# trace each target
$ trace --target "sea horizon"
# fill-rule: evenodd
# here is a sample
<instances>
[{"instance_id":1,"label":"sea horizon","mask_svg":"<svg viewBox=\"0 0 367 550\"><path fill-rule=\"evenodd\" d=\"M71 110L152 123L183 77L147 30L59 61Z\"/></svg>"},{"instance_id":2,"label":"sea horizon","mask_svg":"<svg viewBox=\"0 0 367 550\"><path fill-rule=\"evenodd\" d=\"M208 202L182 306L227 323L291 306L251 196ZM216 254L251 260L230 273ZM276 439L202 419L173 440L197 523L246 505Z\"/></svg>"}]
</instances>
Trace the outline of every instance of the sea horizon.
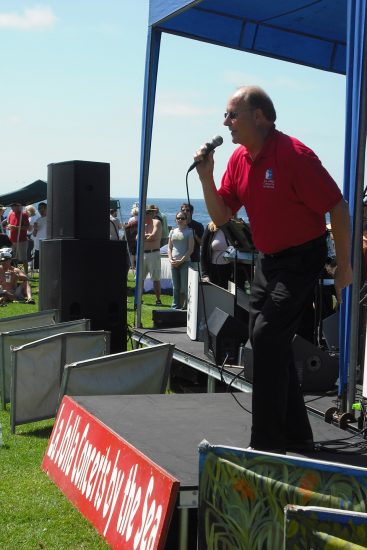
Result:
<instances>
[{"instance_id":1,"label":"sea horizon","mask_svg":"<svg viewBox=\"0 0 367 550\"><path fill-rule=\"evenodd\" d=\"M146 201L146 205L153 204L159 207L161 212L166 215L167 219L168 225L175 227L176 225L175 219L176 213L180 210L181 204L188 202L187 198L166 198L148 197ZM200 199L190 198L190 203L194 208L193 219L201 223L206 227L211 220L203 198ZM140 200L136 197L120 197L115 199L120 202L120 209L121 221L125 222L130 218L132 206ZM239 216L244 218L247 222L247 216L245 210L241 209L239 212Z\"/></svg>"}]
</instances>

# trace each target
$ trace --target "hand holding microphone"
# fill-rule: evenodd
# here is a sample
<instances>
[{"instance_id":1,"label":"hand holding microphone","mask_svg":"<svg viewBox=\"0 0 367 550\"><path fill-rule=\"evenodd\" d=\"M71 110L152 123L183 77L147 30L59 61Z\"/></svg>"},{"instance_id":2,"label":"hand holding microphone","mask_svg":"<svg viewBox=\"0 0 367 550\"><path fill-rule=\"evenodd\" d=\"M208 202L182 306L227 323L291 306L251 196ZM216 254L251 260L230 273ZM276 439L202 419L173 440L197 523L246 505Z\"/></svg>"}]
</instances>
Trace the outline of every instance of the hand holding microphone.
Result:
<instances>
[{"instance_id":1,"label":"hand holding microphone","mask_svg":"<svg viewBox=\"0 0 367 550\"><path fill-rule=\"evenodd\" d=\"M208 154L223 143L223 139L221 136L217 135L213 137L211 141L205 144L201 149L201 154L202 158L198 160L195 160L191 165L188 170L188 172L192 171Z\"/></svg>"}]
</instances>

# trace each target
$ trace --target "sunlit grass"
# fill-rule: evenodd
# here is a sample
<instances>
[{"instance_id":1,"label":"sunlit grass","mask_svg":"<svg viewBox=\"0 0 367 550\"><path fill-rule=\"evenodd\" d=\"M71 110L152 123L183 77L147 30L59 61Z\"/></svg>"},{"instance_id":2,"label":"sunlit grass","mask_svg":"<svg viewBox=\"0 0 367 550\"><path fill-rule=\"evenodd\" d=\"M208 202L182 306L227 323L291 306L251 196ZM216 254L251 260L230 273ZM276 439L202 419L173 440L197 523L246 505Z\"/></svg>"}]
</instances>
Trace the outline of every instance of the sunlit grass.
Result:
<instances>
[{"instance_id":1,"label":"sunlit grass","mask_svg":"<svg viewBox=\"0 0 367 550\"><path fill-rule=\"evenodd\" d=\"M152 313L154 309L169 308L172 303L172 296L164 294L161 295L162 306L156 306L156 296L152 293L143 294L143 301L141 317L141 323L143 328L153 328ZM135 326L134 297L134 291L135 285L133 276L130 271L129 275L127 292L128 324L131 328Z\"/></svg>"},{"instance_id":2,"label":"sunlit grass","mask_svg":"<svg viewBox=\"0 0 367 550\"><path fill-rule=\"evenodd\" d=\"M53 420L18 426L15 435L10 434L10 414L8 406L6 411L0 410L0 419L2 424L4 445L0 449L0 548L6 550L30 550L34 549L57 550L91 550L109 547L95 530L71 504L61 492L47 477L41 470L41 465L53 424ZM0 308L0 318L38 311L38 277L36 273L32 281L32 290L36 305L17 303ZM142 312L142 325L147 328L152 326L152 310L156 307L154 295L145 294ZM134 312L133 299L134 279L130 273L127 292L128 325L134 327ZM171 296L162 296L162 303L168 307L171 303Z\"/></svg>"},{"instance_id":3,"label":"sunlit grass","mask_svg":"<svg viewBox=\"0 0 367 550\"><path fill-rule=\"evenodd\" d=\"M0 307L0 318L12 316L22 315L28 313L32 313L38 311L38 302L39 298L38 287L38 273L33 273L35 274L30 275L30 283L32 291L32 297L36 303L34 304L28 304L24 302L7 303L6 305Z\"/></svg>"}]
</instances>

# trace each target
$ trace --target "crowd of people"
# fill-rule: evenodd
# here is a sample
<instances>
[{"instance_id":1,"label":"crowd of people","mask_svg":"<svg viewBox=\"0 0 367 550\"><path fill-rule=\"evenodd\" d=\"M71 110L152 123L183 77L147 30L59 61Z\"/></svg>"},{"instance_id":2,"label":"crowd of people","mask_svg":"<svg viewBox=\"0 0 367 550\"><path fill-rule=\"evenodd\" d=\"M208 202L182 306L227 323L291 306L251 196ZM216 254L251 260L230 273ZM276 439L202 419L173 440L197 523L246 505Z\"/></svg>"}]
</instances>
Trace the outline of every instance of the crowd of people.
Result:
<instances>
[{"instance_id":1,"label":"crowd of people","mask_svg":"<svg viewBox=\"0 0 367 550\"><path fill-rule=\"evenodd\" d=\"M194 264L199 265L201 259L200 252L204 229L203 225L193 218L193 206L184 202L176 216L177 228L168 227L167 217L155 204L149 204L146 209L144 235L144 278L149 274L152 280L157 305L161 306L161 250L166 251L171 267L173 295L172 307L178 309L187 307L187 283L189 266ZM11 281L5 280L2 270L0 284L1 304L19 299L33 304L28 277L28 269L39 270L40 264L40 242L47 237L47 204L41 201L36 208L32 205L24 206L19 202L13 202L10 206L10 211L6 217L4 214L8 207L0 205L0 254L6 271L11 271ZM111 240L127 240L129 267L135 270L138 233L138 206L134 205L129 219L124 223L120 218L116 207L111 208L109 214Z\"/></svg>"},{"instance_id":2,"label":"crowd of people","mask_svg":"<svg viewBox=\"0 0 367 550\"><path fill-rule=\"evenodd\" d=\"M10 213L5 217L6 206L0 205L1 220L0 225L0 305L4 306L9 302L21 301L25 303L34 304L28 276L29 266L33 269L39 269L39 257L40 241L46 237L47 211L47 204L43 202L38 203L37 212L32 204L23 208L22 203L14 201L10 206Z\"/></svg>"},{"instance_id":3,"label":"crowd of people","mask_svg":"<svg viewBox=\"0 0 367 550\"><path fill-rule=\"evenodd\" d=\"M184 202L175 216L176 227L168 228L166 217L155 204L148 205L146 209L144 235L144 279L149 273L153 282L153 286L156 299L156 305L162 305L161 298L161 250L163 246L167 254L171 269L173 295L172 308L177 309L185 309L187 305L188 267L200 264L200 250L204 228L201 223L193 219L193 205Z\"/></svg>"},{"instance_id":4,"label":"crowd of people","mask_svg":"<svg viewBox=\"0 0 367 550\"><path fill-rule=\"evenodd\" d=\"M0 205L0 213L1 217L0 230L0 248L7 247L12 247L13 260L18 263L22 264L24 273L28 274L30 264L33 269L39 269L39 258L40 242L47 237L47 204L44 202L39 202L37 209L32 205L25 206L24 209L20 202L13 202L10 206L10 213L5 217L6 206Z\"/></svg>"},{"instance_id":5,"label":"crowd of people","mask_svg":"<svg viewBox=\"0 0 367 550\"><path fill-rule=\"evenodd\" d=\"M144 219L143 278L150 276L152 282L157 306L161 306L161 278L162 274L161 263L161 254L165 252L170 263L173 294L172 308L177 309L186 308L187 302L188 269L190 265L200 265L200 252L204 228L202 224L193 218L193 205L184 202L176 216L176 227L169 227L166 215L160 211L159 206L152 204L147 205ZM138 208L135 204L131 211L131 216L125 224L118 218L116 209L110 209L110 239L121 238L127 240L127 245L130 267L134 270L136 266L136 257L138 233Z\"/></svg>"},{"instance_id":6,"label":"crowd of people","mask_svg":"<svg viewBox=\"0 0 367 550\"><path fill-rule=\"evenodd\" d=\"M183 203L175 217L176 227L168 227L167 216L154 204L147 205L145 215L143 277L151 276L157 306L162 306L161 295L161 254L167 255L171 270L172 302L171 307L175 309L187 309L188 270L190 266L198 269L203 282L210 282L227 290L229 281L235 281L241 287L250 276L247 272L243 274L241 268L228 260L226 253L231 243L224 232L212 221L205 227L193 218L194 208L190 203ZM10 205L11 210L7 217L3 216L6 208L0 204L1 223L0 228L0 248L11 248L13 261L19 270L18 264L22 264L22 273L27 277L29 266L35 270L39 270L40 242L47 237L47 204L41 201L36 208L32 205L24 207L18 201ZM129 267L135 270L138 233L138 207L134 203L128 222L122 222L115 207L110 209L110 240L124 239L127 241ZM28 290L22 283L22 296L27 302L33 301ZM367 257L366 232L364 225L363 244L364 256ZM3 295L2 304L8 299ZM24 280L19 277L18 286Z\"/></svg>"},{"instance_id":7,"label":"crowd of people","mask_svg":"<svg viewBox=\"0 0 367 550\"><path fill-rule=\"evenodd\" d=\"M144 234L144 244L143 279L149 274L152 281L157 305L162 305L161 298L161 254L167 255L170 266L172 290L173 297L171 307L175 309L187 309L188 271L190 266L199 271L202 282L210 282L227 290L228 282L236 280L243 288L250 275L246 272L229 261L225 254L231 244L221 229L211 222L204 228L203 224L194 219L194 206L189 203L183 203L175 216L176 226L168 227L166 216L160 211L158 206L151 204L146 207ZM133 208L132 213L133 217L124 226L132 260L131 266L135 267L135 259L137 239L137 209Z\"/></svg>"}]
</instances>

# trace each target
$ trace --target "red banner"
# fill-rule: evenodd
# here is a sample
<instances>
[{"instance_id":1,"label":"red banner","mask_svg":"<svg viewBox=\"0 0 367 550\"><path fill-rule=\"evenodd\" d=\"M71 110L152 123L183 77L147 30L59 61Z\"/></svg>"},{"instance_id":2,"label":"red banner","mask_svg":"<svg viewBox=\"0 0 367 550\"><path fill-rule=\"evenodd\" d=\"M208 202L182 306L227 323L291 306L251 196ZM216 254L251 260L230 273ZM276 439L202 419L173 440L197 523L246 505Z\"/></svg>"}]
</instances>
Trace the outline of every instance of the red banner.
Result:
<instances>
[{"instance_id":1,"label":"red banner","mask_svg":"<svg viewBox=\"0 0 367 550\"><path fill-rule=\"evenodd\" d=\"M42 468L78 509L96 528L113 548L120 549L147 550L164 548L164 543L179 486L179 482L149 459L69 397L64 396L42 464Z\"/></svg>"}]
</instances>

